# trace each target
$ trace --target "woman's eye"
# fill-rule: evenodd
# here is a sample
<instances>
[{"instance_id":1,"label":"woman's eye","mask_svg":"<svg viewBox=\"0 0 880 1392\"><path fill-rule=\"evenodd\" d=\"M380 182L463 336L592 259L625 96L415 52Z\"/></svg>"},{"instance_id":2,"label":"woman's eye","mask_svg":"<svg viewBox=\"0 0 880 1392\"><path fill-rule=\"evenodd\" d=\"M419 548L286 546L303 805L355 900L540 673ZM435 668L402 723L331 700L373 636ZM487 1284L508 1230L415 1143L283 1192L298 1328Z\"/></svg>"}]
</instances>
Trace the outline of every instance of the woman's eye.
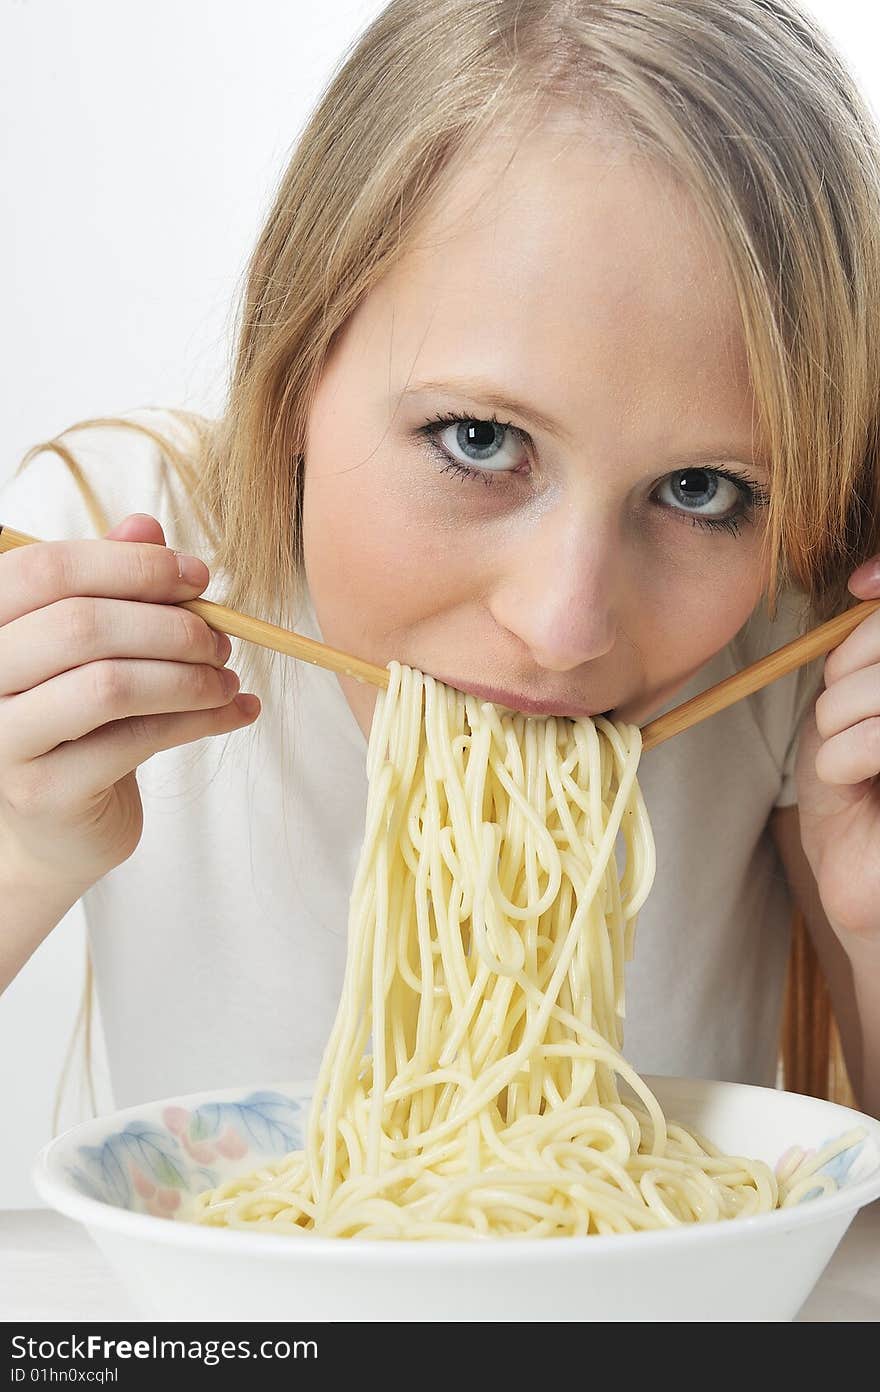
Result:
<instances>
[{"instance_id":1,"label":"woman's eye","mask_svg":"<svg viewBox=\"0 0 880 1392\"><path fill-rule=\"evenodd\" d=\"M666 490L675 510L685 510L709 518L721 518L729 516L741 509L745 491L742 485L737 485L732 479L717 471L700 468L689 468L670 474L659 485L658 496ZM660 498L661 502L668 506L666 499Z\"/></svg>"},{"instance_id":2,"label":"woman's eye","mask_svg":"<svg viewBox=\"0 0 880 1392\"><path fill-rule=\"evenodd\" d=\"M491 484L501 475L521 476L528 461L523 444L530 438L524 430L505 421L467 417L456 412L436 416L415 432L426 439L430 448L443 462L443 471ZM677 470L663 478L652 494L652 500L667 512L706 529L723 529L734 536L738 535L742 525L752 519L754 512L769 505L769 494L761 486L737 472L694 467Z\"/></svg>"},{"instance_id":3,"label":"woman's eye","mask_svg":"<svg viewBox=\"0 0 880 1392\"><path fill-rule=\"evenodd\" d=\"M487 420L450 414L436 417L432 422L421 428L421 432L446 460L451 468L478 475L512 472L522 465L524 458L522 447L524 433L508 423L494 419Z\"/></svg>"}]
</instances>

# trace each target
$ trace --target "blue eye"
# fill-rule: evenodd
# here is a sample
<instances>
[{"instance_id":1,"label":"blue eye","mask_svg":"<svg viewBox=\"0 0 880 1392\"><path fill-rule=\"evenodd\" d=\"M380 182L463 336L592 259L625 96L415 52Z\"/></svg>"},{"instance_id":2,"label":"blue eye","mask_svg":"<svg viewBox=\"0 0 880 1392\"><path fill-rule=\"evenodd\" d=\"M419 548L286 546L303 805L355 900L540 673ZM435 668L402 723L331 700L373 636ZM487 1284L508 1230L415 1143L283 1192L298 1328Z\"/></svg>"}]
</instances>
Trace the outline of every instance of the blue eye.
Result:
<instances>
[{"instance_id":1,"label":"blue eye","mask_svg":"<svg viewBox=\"0 0 880 1392\"><path fill-rule=\"evenodd\" d=\"M474 477L514 471L522 459L511 458L509 449L504 449L506 437L509 446L510 436L521 441L525 434L509 423L499 421L494 416L488 420L466 417L451 413L434 417L429 425L422 427L422 432L448 461L450 472L462 472L464 476ZM455 450L462 452L463 459L455 457Z\"/></svg>"},{"instance_id":2,"label":"blue eye","mask_svg":"<svg viewBox=\"0 0 880 1392\"><path fill-rule=\"evenodd\" d=\"M417 430L443 462L441 471L494 486L501 475L508 475L507 483L521 476L523 457L516 458L502 448L506 438L511 436L521 444L529 439L526 432L508 422L500 421L493 415L490 419L477 418L452 412L437 415ZM736 537L744 521L752 522L754 511L769 505L769 492L733 469L723 470L693 467L678 470L662 479L659 489L669 486L674 503L660 502L656 505L694 525L714 530L722 528ZM453 450L459 450L464 458L457 457Z\"/></svg>"},{"instance_id":3,"label":"blue eye","mask_svg":"<svg viewBox=\"0 0 880 1392\"><path fill-rule=\"evenodd\" d=\"M659 493L668 486L671 496L682 508L673 506L671 510L683 514L692 524L713 528L723 527L733 535L738 535L742 520L750 517L753 509L767 504L769 497L765 491L732 473L700 467L679 470L665 477L659 486ZM668 502L660 505L668 508Z\"/></svg>"}]
</instances>

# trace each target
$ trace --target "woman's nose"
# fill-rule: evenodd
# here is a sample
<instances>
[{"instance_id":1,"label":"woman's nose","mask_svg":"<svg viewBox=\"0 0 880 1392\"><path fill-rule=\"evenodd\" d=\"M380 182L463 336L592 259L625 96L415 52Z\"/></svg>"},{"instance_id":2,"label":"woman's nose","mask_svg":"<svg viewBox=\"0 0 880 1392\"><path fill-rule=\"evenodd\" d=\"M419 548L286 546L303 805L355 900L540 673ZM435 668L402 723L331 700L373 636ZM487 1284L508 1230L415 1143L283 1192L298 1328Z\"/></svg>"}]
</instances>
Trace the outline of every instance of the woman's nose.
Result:
<instances>
[{"instance_id":1,"label":"woman's nose","mask_svg":"<svg viewBox=\"0 0 880 1392\"><path fill-rule=\"evenodd\" d=\"M590 518L562 509L558 515L545 515L532 528L526 540L520 532L503 556L489 606L495 620L527 646L535 662L546 670L567 671L606 655L614 644L617 628L617 587L622 561L620 536L610 519L598 517L594 509Z\"/></svg>"}]
</instances>

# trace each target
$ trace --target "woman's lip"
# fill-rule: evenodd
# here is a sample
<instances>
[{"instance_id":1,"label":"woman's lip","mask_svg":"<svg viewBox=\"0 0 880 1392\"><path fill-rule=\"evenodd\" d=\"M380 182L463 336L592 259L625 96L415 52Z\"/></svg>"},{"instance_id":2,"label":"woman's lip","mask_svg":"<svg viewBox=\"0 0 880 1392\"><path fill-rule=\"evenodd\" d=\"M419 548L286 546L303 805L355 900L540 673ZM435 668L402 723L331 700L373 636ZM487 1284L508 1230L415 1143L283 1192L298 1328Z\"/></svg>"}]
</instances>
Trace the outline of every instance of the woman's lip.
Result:
<instances>
[{"instance_id":1,"label":"woman's lip","mask_svg":"<svg viewBox=\"0 0 880 1392\"><path fill-rule=\"evenodd\" d=\"M482 699L516 712L535 715L552 715L573 718L593 717L597 714L607 714L573 704L549 699L533 699L511 692L457 679L437 677L436 680Z\"/></svg>"}]
</instances>

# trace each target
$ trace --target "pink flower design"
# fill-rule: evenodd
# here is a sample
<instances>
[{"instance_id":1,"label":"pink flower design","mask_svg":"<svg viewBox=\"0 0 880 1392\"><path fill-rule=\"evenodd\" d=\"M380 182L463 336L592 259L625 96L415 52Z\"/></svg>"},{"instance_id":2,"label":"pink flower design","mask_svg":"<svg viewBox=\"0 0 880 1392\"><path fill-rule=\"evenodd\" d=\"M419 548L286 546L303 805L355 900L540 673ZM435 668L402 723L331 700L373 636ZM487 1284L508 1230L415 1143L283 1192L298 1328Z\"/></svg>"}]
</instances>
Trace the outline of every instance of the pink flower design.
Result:
<instances>
[{"instance_id":1,"label":"pink flower design","mask_svg":"<svg viewBox=\"0 0 880 1392\"><path fill-rule=\"evenodd\" d=\"M189 1155L200 1164L207 1164L215 1159L216 1153L214 1145L206 1141L192 1142L186 1134L182 1133L179 1138Z\"/></svg>"},{"instance_id":2,"label":"pink flower design","mask_svg":"<svg viewBox=\"0 0 880 1392\"><path fill-rule=\"evenodd\" d=\"M156 1186L133 1161L130 1161L130 1171L136 1192L144 1199L150 1199L156 1193Z\"/></svg>"},{"instance_id":3,"label":"pink flower design","mask_svg":"<svg viewBox=\"0 0 880 1392\"><path fill-rule=\"evenodd\" d=\"M220 1155L232 1159L240 1158L247 1153L248 1145L241 1135L230 1126L228 1126L216 1143L216 1148Z\"/></svg>"},{"instance_id":4,"label":"pink flower design","mask_svg":"<svg viewBox=\"0 0 880 1392\"><path fill-rule=\"evenodd\" d=\"M169 1106L163 1110L162 1117L167 1128L175 1135L181 1135L188 1129L190 1114L186 1109L174 1106Z\"/></svg>"}]
</instances>

